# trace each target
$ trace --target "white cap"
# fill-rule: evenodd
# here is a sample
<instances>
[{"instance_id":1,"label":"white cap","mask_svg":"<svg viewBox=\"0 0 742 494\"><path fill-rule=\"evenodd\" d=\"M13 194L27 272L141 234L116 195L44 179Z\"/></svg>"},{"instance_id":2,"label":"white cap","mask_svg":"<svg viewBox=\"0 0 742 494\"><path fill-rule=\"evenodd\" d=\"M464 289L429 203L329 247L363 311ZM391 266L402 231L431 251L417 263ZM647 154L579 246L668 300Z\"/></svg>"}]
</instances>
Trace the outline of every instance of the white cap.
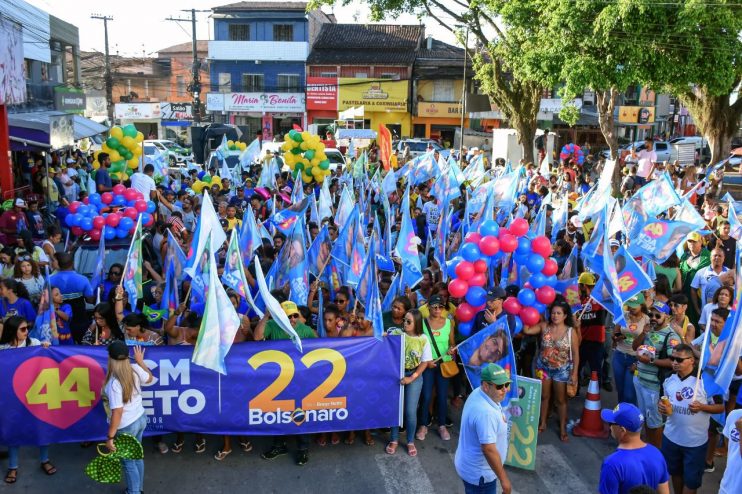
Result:
<instances>
[{"instance_id":1,"label":"white cap","mask_svg":"<svg viewBox=\"0 0 742 494\"><path fill-rule=\"evenodd\" d=\"M66 163L71 164L76 162L77 161L72 158L67 158Z\"/></svg>"},{"instance_id":2,"label":"white cap","mask_svg":"<svg viewBox=\"0 0 742 494\"><path fill-rule=\"evenodd\" d=\"M583 225L583 223L578 216L579 215L575 215L570 218L570 223L576 228L581 228Z\"/></svg>"},{"instance_id":3,"label":"white cap","mask_svg":"<svg viewBox=\"0 0 742 494\"><path fill-rule=\"evenodd\" d=\"M21 198L17 198L14 203L14 206L26 208L27 206L26 202L22 199Z\"/></svg>"}]
</instances>

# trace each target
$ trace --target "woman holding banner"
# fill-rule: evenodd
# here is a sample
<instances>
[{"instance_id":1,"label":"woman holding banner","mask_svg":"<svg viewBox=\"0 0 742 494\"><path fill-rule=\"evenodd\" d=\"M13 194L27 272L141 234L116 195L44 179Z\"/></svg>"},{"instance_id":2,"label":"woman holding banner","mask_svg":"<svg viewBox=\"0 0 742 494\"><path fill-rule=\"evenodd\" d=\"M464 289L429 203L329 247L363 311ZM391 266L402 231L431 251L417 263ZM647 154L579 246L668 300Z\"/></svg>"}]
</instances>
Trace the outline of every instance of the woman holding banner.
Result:
<instances>
[{"instance_id":1,"label":"woman holding banner","mask_svg":"<svg viewBox=\"0 0 742 494\"><path fill-rule=\"evenodd\" d=\"M568 436L566 428L567 416L567 384L577 385L578 381L577 376L579 365L579 335L575 329L573 317L569 304L563 299L558 299L548 308L549 320L541 322L534 326L524 327L523 332L529 335L541 335L541 349L536 361L536 370L542 381L541 414L539 432L545 431L551 396L553 392L559 415L561 441L568 442Z\"/></svg>"}]
</instances>

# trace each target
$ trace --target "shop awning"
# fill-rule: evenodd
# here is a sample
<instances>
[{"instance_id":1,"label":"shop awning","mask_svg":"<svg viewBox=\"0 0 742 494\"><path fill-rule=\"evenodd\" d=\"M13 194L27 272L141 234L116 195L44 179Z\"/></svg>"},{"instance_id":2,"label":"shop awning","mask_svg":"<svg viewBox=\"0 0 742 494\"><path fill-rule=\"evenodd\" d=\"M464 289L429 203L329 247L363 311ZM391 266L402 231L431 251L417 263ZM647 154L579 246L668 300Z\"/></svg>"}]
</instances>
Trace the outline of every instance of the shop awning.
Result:
<instances>
[{"instance_id":1,"label":"shop awning","mask_svg":"<svg viewBox=\"0 0 742 494\"><path fill-rule=\"evenodd\" d=\"M184 127L187 127L192 126L193 122L191 121L186 121L166 120L162 120L161 123L162 126Z\"/></svg>"},{"instance_id":2,"label":"shop awning","mask_svg":"<svg viewBox=\"0 0 742 494\"><path fill-rule=\"evenodd\" d=\"M40 112L16 113L8 114L9 133L11 140L11 149L15 151L41 147L48 148L49 144L50 118L55 116L66 115L62 112L52 111L38 111ZM78 140L106 132L109 128L79 115L73 115L74 125L74 139Z\"/></svg>"}]
</instances>

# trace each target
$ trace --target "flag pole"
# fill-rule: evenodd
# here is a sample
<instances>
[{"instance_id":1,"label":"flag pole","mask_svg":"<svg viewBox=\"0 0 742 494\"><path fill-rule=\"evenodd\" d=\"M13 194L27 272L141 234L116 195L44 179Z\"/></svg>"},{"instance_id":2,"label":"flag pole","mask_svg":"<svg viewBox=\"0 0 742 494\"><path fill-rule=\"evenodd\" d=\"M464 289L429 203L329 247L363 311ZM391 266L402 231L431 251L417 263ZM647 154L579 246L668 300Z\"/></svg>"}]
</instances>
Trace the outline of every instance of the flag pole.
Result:
<instances>
[{"instance_id":1,"label":"flag pole","mask_svg":"<svg viewBox=\"0 0 742 494\"><path fill-rule=\"evenodd\" d=\"M694 387L693 396L693 400L697 395L701 380L702 369L705 355L707 350L709 336L710 330L710 325L711 317L709 317L706 326L702 343L700 359L698 363L698 369L696 375L696 382Z\"/></svg>"}]
</instances>

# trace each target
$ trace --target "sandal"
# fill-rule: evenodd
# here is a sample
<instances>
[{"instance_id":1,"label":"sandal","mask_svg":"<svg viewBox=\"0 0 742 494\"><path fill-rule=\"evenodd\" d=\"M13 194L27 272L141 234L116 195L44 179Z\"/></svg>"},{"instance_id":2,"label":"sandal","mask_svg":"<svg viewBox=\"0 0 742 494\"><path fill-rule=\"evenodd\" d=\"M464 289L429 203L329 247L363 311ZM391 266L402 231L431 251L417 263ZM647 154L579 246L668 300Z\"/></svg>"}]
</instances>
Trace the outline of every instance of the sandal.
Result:
<instances>
[{"instance_id":1,"label":"sandal","mask_svg":"<svg viewBox=\"0 0 742 494\"><path fill-rule=\"evenodd\" d=\"M202 439L194 443L195 453L200 454L205 452L206 448L206 439Z\"/></svg>"},{"instance_id":2,"label":"sandal","mask_svg":"<svg viewBox=\"0 0 742 494\"><path fill-rule=\"evenodd\" d=\"M15 483L17 480L17 470L18 469L14 468L12 469L8 469L7 473L4 480L6 483L11 484Z\"/></svg>"},{"instance_id":3,"label":"sandal","mask_svg":"<svg viewBox=\"0 0 742 494\"><path fill-rule=\"evenodd\" d=\"M398 443L397 441L393 441L388 443L385 449L386 453L390 455L394 455L396 453L397 445L398 447Z\"/></svg>"},{"instance_id":4,"label":"sandal","mask_svg":"<svg viewBox=\"0 0 742 494\"><path fill-rule=\"evenodd\" d=\"M252 451L253 447L250 441L240 441L240 446L243 451L244 452L248 452Z\"/></svg>"},{"instance_id":5,"label":"sandal","mask_svg":"<svg viewBox=\"0 0 742 494\"><path fill-rule=\"evenodd\" d=\"M42 470L46 475L51 476L58 472L57 471L56 467L50 463L50 461L46 460L48 461L43 462L40 466Z\"/></svg>"},{"instance_id":6,"label":"sandal","mask_svg":"<svg viewBox=\"0 0 742 494\"><path fill-rule=\"evenodd\" d=\"M176 442L172 444L171 448L170 448L173 453L181 453L183 449L184 445L184 441L176 441Z\"/></svg>"},{"instance_id":7,"label":"sandal","mask_svg":"<svg viewBox=\"0 0 742 494\"><path fill-rule=\"evenodd\" d=\"M407 446L408 455L411 457L413 457L417 456L417 451L416 447L413 443L409 443Z\"/></svg>"},{"instance_id":8,"label":"sandal","mask_svg":"<svg viewBox=\"0 0 742 494\"><path fill-rule=\"evenodd\" d=\"M344 442L347 445L353 445L355 440L355 432L350 432Z\"/></svg>"},{"instance_id":9,"label":"sandal","mask_svg":"<svg viewBox=\"0 0 742 494\"><path fill-rule=\"evenodd\" d=\"M568 442L569 442L569 437L567 433L565 431L564 433L560 433L560 440L565 443Z\"/></svg>"},{"instance_id":10,"label":"sandal","mask_svg":"<svg viewBox=\"0 0 742 494\"><path fill-rule=\"evenodd\" d=\"M333 432L331 435L331 444L334 445L338 445L340 442L340 437L338 433Z\"/></svg>"},{"instance_id":11,"label":"sandal","mask_svg":"<svg viewBox=\"0 0 742 494\"><path fill-rule=\"evenodd\" d=\"M325 435L324 433L317 436L316 443L321 447L325 447L327 444L326 433Z\"/></svg>"},{"instance_id":12,"label":"sandal","mask_svg":"<svg viewBox=\"0 0 742 494\"><path fill-rule=\"evenodd\" d=\"M371 446L375 445L375 442L372 436L371 431L367 430L368 431L364 431L364 442L367 446Z\"/></svg>"},{"instance_id":13,"label":"sandal","mask_svg":"<svg viewBox=\"0 0 742 494\"><path fill-rule=\"evenodd\" d=\"M224 460L230 453L231 455L232 450L229 450L225 451L219 450L214 456L214 460L220 461Z\"/></svg>"}]
</instances>

